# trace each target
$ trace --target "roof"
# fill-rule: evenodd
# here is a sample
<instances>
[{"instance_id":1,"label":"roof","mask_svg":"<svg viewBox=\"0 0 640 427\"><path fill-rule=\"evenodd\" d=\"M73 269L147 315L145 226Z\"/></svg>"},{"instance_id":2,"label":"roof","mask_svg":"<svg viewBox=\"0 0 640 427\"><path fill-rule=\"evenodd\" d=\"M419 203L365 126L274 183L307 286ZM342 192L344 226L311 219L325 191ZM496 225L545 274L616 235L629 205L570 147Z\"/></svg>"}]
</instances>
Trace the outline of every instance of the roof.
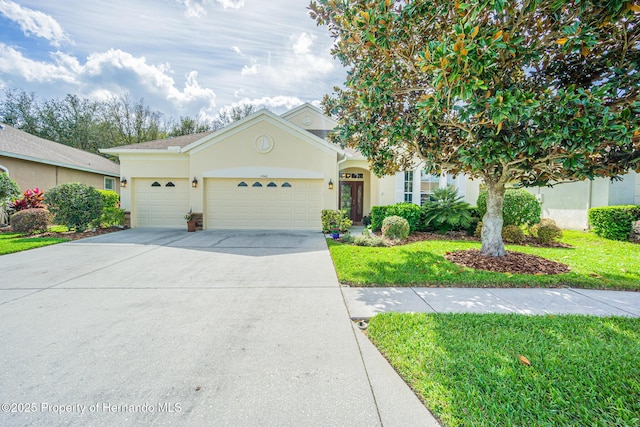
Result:
<instances>
[{"instance_id":1,"label":"roof","mask_svg":"<svg viewBox=\"0 0 640 427\"><path fill-rule=\"evenodd\" d=\"M115 155L137 153L185 153L190 152L194 153L250 125L266 120L324 149L342 153L341 148L324 140L325 131L308 131L297 126L284 118L273 113L266 109L262 109L216 131L182 136L105 149L100 149L101 152ZM318 109L306 103L303 108Z\"/></svg>"},{"instance_id":2,"label":"roof","mask_svg":"<svg viewBox=\"0 0 640 427\"><path fill-rule=\"evenodd\" d=\"M41 163L110 176L120 176L120 165L101 156L35 136L7 125L1 124L0 129L0 156L8 157Z\"/></svg>"},{"instance_id":3,"label":"roof","mask_svg":"<svg viewBox=\"0 0 640 427\"><path fill-rule=\"evenodd\" d=\"M123 149L128 150L165 150L171 147L184 147L202 138L214 133L214 130L209 132L206 132L193 134L150 141L134 144L116 147L117 150Z\"/></svg>"}]
</instances>

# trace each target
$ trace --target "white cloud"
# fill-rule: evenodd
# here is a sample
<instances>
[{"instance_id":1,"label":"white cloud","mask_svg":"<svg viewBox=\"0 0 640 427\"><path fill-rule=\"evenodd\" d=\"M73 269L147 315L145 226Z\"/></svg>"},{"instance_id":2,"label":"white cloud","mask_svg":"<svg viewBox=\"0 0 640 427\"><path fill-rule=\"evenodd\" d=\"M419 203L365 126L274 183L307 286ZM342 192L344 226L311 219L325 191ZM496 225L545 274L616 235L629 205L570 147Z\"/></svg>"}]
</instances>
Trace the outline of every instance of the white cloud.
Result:
<instances>
[{"instance_id":1,"label":"white cloud","mask_svg":"<svg viewBox=\"0 0 640 427\"><path fill-rule=\"evenodd\" d=\"M185 15L188 17L194 17L199 18L207 15L207 10L213 8L214 4L216 3L220 5L225 9L239 9L245 6L245 0L175 0L185 7Z\"/></svg>"},{"instance_id":2,"label":"white cloud","mask_svg":"<svg viewBox=\"0 0 640 427\"><path fill-rule=\"evenodd\" d=\"M144 57L136 57L120 50L112 49L106 52L90 54L83 66L75 57L59 52L52 54L53 63L38 62L25 57L15 49L0 43L0 73L19 75L29 82L50 82L61 81L86 88L93 98L106 99L115 94L131 92L135 89L144 88L141 93L173 103L176 108L195 105L202 109L209 111L215 107L216 95L212 89L203 87L198 83L198 74L195 70L186 74L184 88L179 90L174 79L168 74L172 72L168 64L153 65L148 63Z\"/></svg>"},{"instance_id":3,"label":"white cloud","mask_svg":"<svg viewBox=\"0 0 640 427\"><path fill-rule=\"evenodd\" d=\"M301 34L292 36L290 40L292 41L292 49L295 56L294 60L298 73L303 72L309 72L324 74L331 72L333 70L334 66L329 57L325 58L314 54L312 49L317 36L303 32Z\"/></svg>"},{"instance_id":4,"label":"white cloud","mask_svg":"<svg viewBox=\"0 0 640 427\"><path fill-rule=\"evenodd\" d=\"M38 11L23 7L12 1L8 0L0 0L0 13L4 14L7 18L19 24L25 34L47 39L54 47L59 47L64 43L71 43L71 40L57 21L50 16Z\"/></svg>"},{"instance_id":5,"label":"white cloud","mask_svg":"<svg viewBox=\"0 0 640 427\"><path fill-rule=\"evenodd\" d=\"M251 67L246 66L243 66L241 73L242 76L250 75L254 75L258 74L260 67L260 66L255 59L251 59L252 64Z\"/></svg>"},{"instance_id":6,"label":"white cloud","mask_svg":"<svg viewBox=\"0 0 640 427\"><path fill-rule=\"evenodd\" d=\"M55 63L48 63L35 61L28 58L24 57L22 53L7 45L0 43L0 73L20 76L29 82L50 82L63 81L69 83L75 83L75 76L64 63L56 58Z\"/></svg>"},{"instance_id":7,"label":"white cloud","mask_svg":"<svg viewBox=\"0 0 640 427\"><path fill-rule=\"evenodd\" d=\"M231 50L240 56L243 57L245 56L242 51L238 46L233 46L232 45Z\"/></svg>"},{"instance_id":8,"label":"white cloud","mask_svg":"<svg viewBox=\"0 0 640 427\"><path fill-rule=\"evenodd\" d=\"M281 109L289 110L305 103L297 97L289 96L277 96L273 97L250 98L246 97L224 108L231 108L243 105L253 105L259 108L266 108L270 110L283 110Z\"/></svg>"}]
</instances>

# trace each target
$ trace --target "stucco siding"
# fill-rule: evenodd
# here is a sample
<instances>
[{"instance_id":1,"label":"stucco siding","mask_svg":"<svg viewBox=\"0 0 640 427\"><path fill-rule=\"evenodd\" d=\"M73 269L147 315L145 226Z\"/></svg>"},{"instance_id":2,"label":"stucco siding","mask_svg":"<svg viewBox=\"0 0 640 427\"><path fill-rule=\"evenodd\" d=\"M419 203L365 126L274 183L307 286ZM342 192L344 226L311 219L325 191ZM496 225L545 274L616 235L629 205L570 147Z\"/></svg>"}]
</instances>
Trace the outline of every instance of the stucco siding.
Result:
<instances>
[{"instance_id":1,"label":"stucco siding","mask_svg":"<svg viewBox=\"0 0 640 427\"><path fill-rule=\"evenodd\" d=\"M94 187L97 189L104 189L104 178L109 177L115 180L114 191L119 192L119 178L71 169L62 167L2 156L0 156L0 165L8 169L10 177L16 182L22 191L29 189L38 188L44 191L54 187L59 184L71 182L80 182Z\"/></svg>"}]
</instances>

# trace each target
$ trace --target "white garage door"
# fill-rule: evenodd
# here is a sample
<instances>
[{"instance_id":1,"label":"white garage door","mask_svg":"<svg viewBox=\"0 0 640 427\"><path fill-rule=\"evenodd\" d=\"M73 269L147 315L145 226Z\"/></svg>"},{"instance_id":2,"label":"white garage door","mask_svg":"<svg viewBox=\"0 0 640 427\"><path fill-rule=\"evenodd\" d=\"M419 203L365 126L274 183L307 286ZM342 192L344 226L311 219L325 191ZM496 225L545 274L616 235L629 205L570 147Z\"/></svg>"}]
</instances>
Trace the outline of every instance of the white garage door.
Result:
<instances>
[{"instance_id":1,"label":"white garage door","mask_svg":"<svg viewBox=\"0 0 640 427\"><path fill-rule=\"evenodd\" d=\"M273 229L321 231L321 214L322 180L302 179L206 179L206 216L208 229Z\"/></svg>"},{"instance_id":2,"label":"white garage door","mask_svg":"<svg viewBox=\"0 0 640 427\"><path fill-rule=\"evenodd\" d=\"M189 209L189 192L190 186L187 179L165 178L156 178L152 179L133 179L134 203L134 212L132 212L137 227L156 227L167 228L186 227L184 217Z\"/></svg>"}]
</instances>

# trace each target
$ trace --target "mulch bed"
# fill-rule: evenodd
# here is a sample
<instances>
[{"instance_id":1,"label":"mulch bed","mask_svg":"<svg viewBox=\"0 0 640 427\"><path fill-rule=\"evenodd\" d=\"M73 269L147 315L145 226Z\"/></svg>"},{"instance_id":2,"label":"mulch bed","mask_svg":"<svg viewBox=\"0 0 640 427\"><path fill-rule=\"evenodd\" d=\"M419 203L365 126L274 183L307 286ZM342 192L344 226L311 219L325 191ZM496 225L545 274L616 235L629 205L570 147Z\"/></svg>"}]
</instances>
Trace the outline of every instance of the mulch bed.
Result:
<instances>
[{"instance_id":1,"label":"mulch bed","mask_svg":"<svg viewBox=\"0 0 640 427\"><path fill-rule=\"evenodd\" d=\"M63 238L71 240L79 240L84 238L91 237L124 230L123 228L117 227L109 227L107 228L102 228L92 229L81 232L70 231L62 232L47 232L39 234L32 235L28 237L41 238ZM11 232L11 227L4 227L0 229L0 233L7 232Z\"/></svg>"},{"instance_id":2,"label":"mulch bed","mask_svg":"<svg viewBox=\"0 0 640 427\"><path fill-rule=\"evenodd\" d=\"M460 265L471 268L496 272L539 275L549 275L565 273L571 271L567 265L553 261L534 255L517 252L508 251L506 255L502 257L494 257L481 255L479 250L475 249L469 250L450 252L445 255L445 259Z\"/></svg>"},{"instance_id":3,"label":"mulch bed","mask_svg":"<svg viewBox=\"0 0 640 427\"><path fill-rule=\"evenodd\" d=\"M492 257L481 255L479 250L475 249L468 250L451 252L445 255L446 259L456 264L470 268L505 273L542 275L559 274L569 272L570 268L566 265L537 256L518 252L508 251L505 257ZM386 240L387 245L391 246L402 245L428 240L479 241L481 240L464 232L451 232L443 234L424 232L415 232L402 241L394 241ZM558 248L572 248L572 246L561 242L552 242L544 244L529 236L525 236L525 240L520 244L528 246Z\"/></svg>"}]
</instances>

